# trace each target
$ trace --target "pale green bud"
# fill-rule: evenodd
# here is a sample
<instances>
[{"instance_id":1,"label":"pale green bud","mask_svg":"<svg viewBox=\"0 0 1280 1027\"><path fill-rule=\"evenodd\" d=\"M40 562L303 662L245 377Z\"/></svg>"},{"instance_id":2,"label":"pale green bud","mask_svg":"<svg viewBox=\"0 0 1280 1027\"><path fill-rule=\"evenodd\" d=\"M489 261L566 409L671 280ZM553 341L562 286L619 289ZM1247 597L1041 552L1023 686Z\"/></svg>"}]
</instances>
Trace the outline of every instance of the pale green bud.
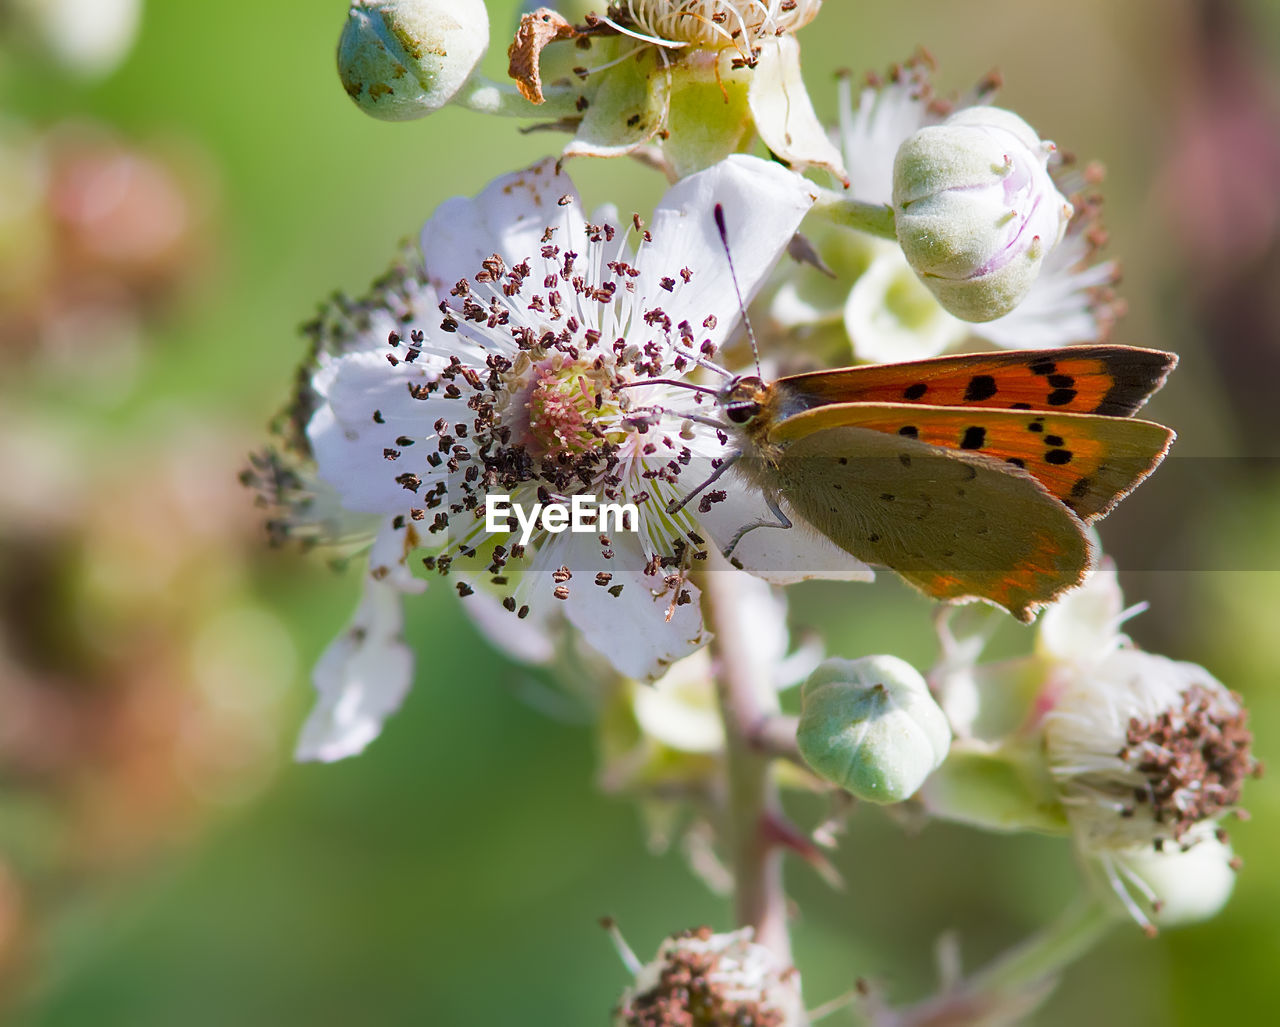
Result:
<instances>
[{"instance_id":1,"label":"pale green bud","mask_svg":"<svg viewBox=\"0 0 1280 1027\"><path fill-rule=\"evenodd\" d=\"M483 0L353 0L338 46L337 65L344 88L361 110L381 120L398 121L424 117L448 103L466 83L487 48L489 37L488 14Z\"/></svg>"},{"instance_id":2,"label":"pale green bud","mask_svg":"<svg viewBox=\"0 0 1280 1027\"><path fill-rule=\"evenodd\" d=\"M910 797L945 759L952 737L945 715L933 699L922 676L906 662L893 656L875 656L854 660L829 659L817 668L802 687L803 706L797 733L798 748L807 764L821 777L868 801L891 804Z\"/></svg>"},{"instance_id":3,"label":"pale green bud","mask_svg":"<svg viewBox=\"0 0 1280 1027\"><path fill-rule=\"evenodd\" d=\"M1074 208L1057 189L1046 167L1054 144L1042 141L1028 124L1012 112L992 107L971 107L958 112L940 124L920 129L900 146L894 165L893 194L897 236L909 264L938 300L953 315L970 322L989 321L1009 313L1028 293L1047 254L1061 241Z\"/></svg>"}]
</instances>

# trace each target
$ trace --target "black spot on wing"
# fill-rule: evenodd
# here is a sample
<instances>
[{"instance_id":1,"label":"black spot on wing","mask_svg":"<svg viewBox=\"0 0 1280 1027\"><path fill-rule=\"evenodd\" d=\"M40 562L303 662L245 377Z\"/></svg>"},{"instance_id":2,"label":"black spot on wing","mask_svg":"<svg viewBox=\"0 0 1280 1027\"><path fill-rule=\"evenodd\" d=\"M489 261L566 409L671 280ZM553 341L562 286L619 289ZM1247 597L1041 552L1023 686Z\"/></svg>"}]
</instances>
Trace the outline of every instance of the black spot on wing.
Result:
<instances>
[{"instance_id":1,"label":"black spot on wing","mask_svg":"<svg viewBox=\"0 0 1280 1027\"><path fill-rule=\"evenodd\" d=\"M907 387L903 392L904 398L908 400L917 400L923 397L928 391L928 386L924 383L916 383Z\"/></svg>"},{"instance_id":2,"label":"black spot on wing","mask_svg":"<svg viewBox=\"0 0 1280 1027\"><path fill-rule=\"evenodd\" d=\"M1073 454L1070 450L1059 448L1048 450L1044 458L1047 463L1055 465L1062 465L1070 462L1073 457Z\"/></svg>"},{"instance_id":3,"label":"black spot on wing","mask_svg":"<svg viewBox=\"0 0 1280 1027\"><path fill-rule=\"evenodd\" d=\"M995 378L989 375L975 375L969 382L964 397L965 402L981 402L994 396L998 391Z\"/></svg>"},{"instance_id":4,"label":"black spot on wing","mask_svg":"<svg viewBox=\"0 0 1280 1027\"><path fill-rule=\"evenodd\" d=\"M985 441L986 431L984 427L980 426L969 426L965 431L960 443L960 448L965 449L980 449L983 445Z\"/></svg>"},{"instance_id":5,"label":"black spot on wing","mask_svg":"<svg viewBox=\"0 0 1280 1027\"><path fill-rule=\"evenodd\" d=\"M916 426L908 425L899 429L898 434L910 438L916 438L918 435L918 430Z\"/></svg>"},{"instance_id":6,"label":"black spot on wing","mask_svg":"<svg viewBox=\"0 0 1280 1027\"><path fill-rule=\"evenodd\" d=\"M1047 398L1047 403L1052 406L1060 406L1067 405L1074 401L1077 395L1076 390L1069 388L1058 388L1051 392Z\"/></svg>"}]
</instances>

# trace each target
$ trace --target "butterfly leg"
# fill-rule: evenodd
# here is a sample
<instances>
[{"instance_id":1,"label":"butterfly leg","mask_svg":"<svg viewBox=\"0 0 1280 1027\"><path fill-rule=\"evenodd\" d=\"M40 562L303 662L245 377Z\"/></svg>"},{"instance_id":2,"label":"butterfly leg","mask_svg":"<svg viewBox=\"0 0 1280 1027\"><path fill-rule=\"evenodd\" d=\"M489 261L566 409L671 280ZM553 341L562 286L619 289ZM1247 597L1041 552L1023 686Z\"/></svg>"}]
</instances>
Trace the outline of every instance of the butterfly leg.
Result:
<instances>
[{"instance_id":1,"label":"butterfly leg","mask_svg":"<svg viewBox=\"0 0 1280 1027\"><path fill-rule=\"evenodd\" d=\"M666 511L668 515L673 515L683 509L688 503L721 477L736 461L742 457L742 451L733 453L724 459L722 463L704 480L677 502L670 504Z\"/></svg>"},{"instance_id":2,"label":"butterfly leg","mask_svg":"<svg viewBox=\"0 0 1280 1027\"><path fill-rule=\"evenodd\" d=\"M775 520L761 520L745 525L735 534L723 553L725 559L730 560L735 549L747 533L758 528L772 528L789 529L793 527L793 523L781 508L774 497L766 493L765 500L770 513L774 516Z\"/></svg>"}]
</instances>

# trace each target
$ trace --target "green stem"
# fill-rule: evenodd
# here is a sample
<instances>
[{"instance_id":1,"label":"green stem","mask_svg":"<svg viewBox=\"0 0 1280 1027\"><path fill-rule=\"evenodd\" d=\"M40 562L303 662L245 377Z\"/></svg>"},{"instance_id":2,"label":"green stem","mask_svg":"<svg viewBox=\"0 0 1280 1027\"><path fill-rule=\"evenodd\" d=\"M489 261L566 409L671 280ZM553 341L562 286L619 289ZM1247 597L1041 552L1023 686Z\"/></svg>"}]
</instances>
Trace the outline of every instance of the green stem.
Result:
<instances>
[{"instance_id":1,"label":"green stem","mask_svg":"<svg viewBox=\"0 0 1280 1027\"><path fill-rule=\"evenodd\" d=\"M1101 901L1091 898L1079 898L1053 923L995 960L971 978L970 989L994 995L1010 995L1065 968L1094 946L1116 921L1112 910Z\"/></svg>"},{"instance_id":2,"label":"green stem","mask_svg":"<svg viewBox=\"0 0 1280 1027\"><path fill-rule=\"evenodd\" d=\"M1097 899L1081 898L1066 910L1055 922L994 960L984 968L936 998L902 1009L889 1011L887 1016L876 1018L875 1022L900 1027L961 1027L992 1022L1021 1022L1049 993L1055 976L1096 944L1116 920L1113 911Z\"/></svg>"},{"instance_id":3,"label":"green stem","mask_svg":"<svg viewBox=\"0 0 1280 1027\"><path fill-rule=\"evenodd\" d=\"M738 924L754 928L756 941L771 950L783 966L792 962L782 864L783 854L769 831L770 822L781 816L780 798L769 772L772 756L758 747L755 740L758 726L779 713L776 693L765 675L766 668L751 660L748 639L751 626L743 622L743 610L727 563L713 550L709 568L700 578L707 618L714 633L712 649L715 658L718 701L726 735L729 840L735 883L735 907Z\"/></svg>"},{"instance_id":4,"label":"green stem","mask_svg":"<svg viewBox=\"0 0 1280 1027\"><path fill-rule=\"evenodd\" d=\"M831 223L890 240L896 240L895 219L892 207L885 204L874 204L852 199L828 190L822 190L810 213L827 219Z\"/></svg>"},{"instance_id":5,"label":"green stem","mask_svg":"<svg viewBox=\"0 0 1280 1027\"><path fill-rule=\"evenodd\" d=\"M543 90L544 102L536 105L525 98L512 82L496 82L476 72L450 102L478 113L552 121L562 118L581 116L576 106L579 93L568 86L550 86Z\"/></svg>"},{"instance_id":6,"label":"green stem","mask_svg":"<svg viewBox=\"0 0 1280 1027\"><path fill-rule=\"evenodd\" d=\"M747 738L748 743L756 750L765 755L793 762L803 768L808 769L799 752L796 736L799 721L799 717L776 714L766 714L753 727Z\"/></svg>"}]
</instances>

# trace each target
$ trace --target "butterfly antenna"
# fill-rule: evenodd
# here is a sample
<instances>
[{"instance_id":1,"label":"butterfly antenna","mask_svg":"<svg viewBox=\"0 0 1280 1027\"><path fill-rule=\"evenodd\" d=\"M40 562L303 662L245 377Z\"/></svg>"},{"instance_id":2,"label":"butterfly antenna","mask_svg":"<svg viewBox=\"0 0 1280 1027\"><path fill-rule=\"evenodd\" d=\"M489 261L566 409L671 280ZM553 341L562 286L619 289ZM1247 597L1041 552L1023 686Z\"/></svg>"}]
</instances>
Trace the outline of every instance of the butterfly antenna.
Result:
<instances>
[{"instance_id":1,"label":"butterfly antenna","mask_svg":"<svg viewBox=\"0 0 1280 1027\"><path fill-rule=\"evenodd\" d=\"M728 263L732 280L747 334L752 350L758 376L762 375L760 364L758 345L750 319L747 312L733 260L728 240L724 213L722 205L717 203L714 208L714 218Z\"/></svg>"},{"instance_id":2,"label":"butterfly antenna","mask_svg":"<svg viewBox=\"0 0 1280 1027\"><path fill-rule=\"evenodd\" d=\"M630 388L661 384L716 396L719 394L718 390L688 382L673 379L659 378L647 378L622 383L613 387L615 391Z\"/></svg>"},{"instance_id":3,"label":"butterfly antenna","mask_svg":"<svg viewBox=\"0 0 1280 1027\"><path fill-rule=\"evenodd\" d=\"M733 373L702 356L689 350L684 350L677 346L672 347L676 354L722 377L729 379L734 377Z\"/></svg>"}]
</instances>

